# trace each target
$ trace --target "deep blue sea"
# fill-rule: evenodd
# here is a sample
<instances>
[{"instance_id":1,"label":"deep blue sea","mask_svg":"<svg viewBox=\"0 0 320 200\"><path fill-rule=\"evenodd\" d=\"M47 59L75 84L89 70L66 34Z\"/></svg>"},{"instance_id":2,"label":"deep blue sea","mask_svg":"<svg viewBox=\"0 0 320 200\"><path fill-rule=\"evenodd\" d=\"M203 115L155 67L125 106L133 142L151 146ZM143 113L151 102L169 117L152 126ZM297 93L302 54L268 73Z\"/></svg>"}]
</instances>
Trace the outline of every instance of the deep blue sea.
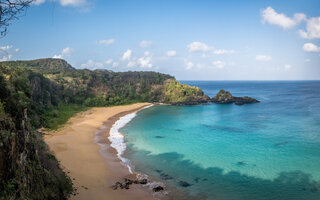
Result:
<instances>
[{"instance_id":1,"label":"deep blue sea","mask_svg":"<svg viewBox=\"0 0 320 200\"><path fill-rule=\"evenodd\" d=\"M171 199L246 200L320 200L320 81L181 81L185 83L202 88L211 98L221 89L229 90L234 96L251 96L261 101L261 103L238 106L233 104L221 105L215 104L192 106L179 106L157 105L141 111L124 127L120 131L124 134L127 147L123 157L128 158L135 171L146 174L154 180L165 182Z\"/></svg>"}]
</instances>

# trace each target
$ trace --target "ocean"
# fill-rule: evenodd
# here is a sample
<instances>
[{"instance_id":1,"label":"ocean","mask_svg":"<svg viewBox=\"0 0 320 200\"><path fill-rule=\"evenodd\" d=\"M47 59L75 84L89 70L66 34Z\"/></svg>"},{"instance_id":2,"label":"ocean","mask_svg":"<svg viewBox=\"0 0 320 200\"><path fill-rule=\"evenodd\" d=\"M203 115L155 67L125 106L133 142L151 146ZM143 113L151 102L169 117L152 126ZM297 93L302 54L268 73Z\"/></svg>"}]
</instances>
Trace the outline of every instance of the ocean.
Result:
<instances>
[{"instance_id":1,"label":"ocean","mask_svg":"<svg viewBox=\"0 0 320 200\"><path fill-rule=\"evenodd\" d=\"M189 106L156 105L125 118L125 122L118 131L124 136L121 140L125 145L121 155L123 159L135 172L148 175L152 180L164 183L172 199L242 200L320 200L320 81L180 81L190 85L199 87L212 98L221 89L229 90L234 96L251 96L261 101L261 103L238 106L233 104L220 105L216 104Z\"/></svg>"}]
</instances>

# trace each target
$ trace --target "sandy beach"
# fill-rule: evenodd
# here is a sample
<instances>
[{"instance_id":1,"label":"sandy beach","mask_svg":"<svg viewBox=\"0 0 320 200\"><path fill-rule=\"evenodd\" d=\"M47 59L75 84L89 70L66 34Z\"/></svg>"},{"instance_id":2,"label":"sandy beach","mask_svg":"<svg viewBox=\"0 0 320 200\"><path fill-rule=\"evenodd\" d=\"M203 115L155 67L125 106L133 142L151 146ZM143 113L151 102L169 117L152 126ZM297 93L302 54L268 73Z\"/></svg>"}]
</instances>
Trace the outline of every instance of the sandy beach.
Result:
<instances>
[{"instance_id":1,"label":"sandy beach","mask_svg":"<svg viewBox=\"0 0 320 200\"><path fill-rule=\"evenodd\" d=\"M116 155L116 151L110 147L110 143L107 137L112 124L122 116L140 109L151 104L151 103L138 103L136 104L110 107L94 108L78 114L71 118L64 127L57 131L46 132L44 138L51 150L56 156L64 170L72 180L77 194L70 197L70 199L85 200L101 200L146 199L155 199L151 192L139 185L132 185L129 190L122 189L118 190L113 190L110 186L117 181L121 181L125 177L131 176L126 166L122 165Z\"/></svg>"}]
</instances>

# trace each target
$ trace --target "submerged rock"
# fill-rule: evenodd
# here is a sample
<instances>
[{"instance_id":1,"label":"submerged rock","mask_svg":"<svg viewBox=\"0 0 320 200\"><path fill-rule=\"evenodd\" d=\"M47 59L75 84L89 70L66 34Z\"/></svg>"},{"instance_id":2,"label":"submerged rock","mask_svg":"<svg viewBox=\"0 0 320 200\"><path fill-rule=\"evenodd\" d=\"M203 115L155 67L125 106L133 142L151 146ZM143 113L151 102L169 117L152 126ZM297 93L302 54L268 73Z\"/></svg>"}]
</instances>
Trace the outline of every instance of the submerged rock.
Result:
<instances>
[{"instance_id":1,"label":"submerged rock","mask_svg":"<svg viewBox=\"0 0 320 200\"><path fill-rule=\"evenodd\" d=\"M224 104L235 103L237 105L242 105L248 103L258 103L261 102L251 97L246 96L242 97L238 97L232 96L232 94L228 91L226 91L222 89L216 94L216 96L211 99L211 103L212 102L220 104Z\"/></svg>"},{"instance_id":2,"label":"submerged rock","mask_svg":"<svg viewBox=\"0 0 320 200\"><path fill-rule=\"evenodd\" d=\"M188 187L192 185L185 181L179 181L179 185L183 187Z\"/></svg>"},{"instance_id":3,"label":"submerged rock","mask_svg":"<svg viewBox=\"0 0 320 200\"><path fill-rule=\"evenodd\" d=\"M161 173L160 176L162 180L170 180L174 178L169 175L164 173Z\"/></svg>"},{"instance_id":4,"label":"submerged rock","mask_svg":"<svg viewBox=\"0 0 320 200\"><path fill-rule=\"evenodd\" d=\"M289 143L288 141L283 141L285 142L280 142L275 144L274 146L278 146L285 145Z\"/></svg>"},{"instance_id":5,"label":"submerged rock","mask_svg":"<svg viewBox=\"0 0 320 200\"><path fill-rule=\"evenodd\" d=\"M237 165L242 166L247 164L243 161L239 161L238 163L237 161Z\"/></svg>"}]
</instances>

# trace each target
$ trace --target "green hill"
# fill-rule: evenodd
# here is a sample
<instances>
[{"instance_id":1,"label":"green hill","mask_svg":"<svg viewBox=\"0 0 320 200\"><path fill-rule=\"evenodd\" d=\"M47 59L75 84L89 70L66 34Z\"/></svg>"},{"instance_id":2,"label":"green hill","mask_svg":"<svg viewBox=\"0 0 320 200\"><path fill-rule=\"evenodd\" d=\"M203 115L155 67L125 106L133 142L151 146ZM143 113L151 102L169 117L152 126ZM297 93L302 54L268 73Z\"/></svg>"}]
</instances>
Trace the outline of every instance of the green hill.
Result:
<instances>
[{"instance_id":1,"label":"green hill","mask_svg":"<svg viewBox=\"0 0 320 200\"><path fill-rule=\"evenodd\" d=\"M137 102L160 102L172 104L196 104L206 102L210 99L200 88L182 85L169 75L153 72L114 72L106 70L97 70L75 69L64 60L51 58L26 61L16 61L0 62L0 199L65 199L72 189L72 184L69 178L62 172L56 159L48 150L42 139L41 134L36 131L39 127L44 127L54 129L65 122L75 113L94 106L106 106L127 104Z\"/></svg>"}]
</instances>

